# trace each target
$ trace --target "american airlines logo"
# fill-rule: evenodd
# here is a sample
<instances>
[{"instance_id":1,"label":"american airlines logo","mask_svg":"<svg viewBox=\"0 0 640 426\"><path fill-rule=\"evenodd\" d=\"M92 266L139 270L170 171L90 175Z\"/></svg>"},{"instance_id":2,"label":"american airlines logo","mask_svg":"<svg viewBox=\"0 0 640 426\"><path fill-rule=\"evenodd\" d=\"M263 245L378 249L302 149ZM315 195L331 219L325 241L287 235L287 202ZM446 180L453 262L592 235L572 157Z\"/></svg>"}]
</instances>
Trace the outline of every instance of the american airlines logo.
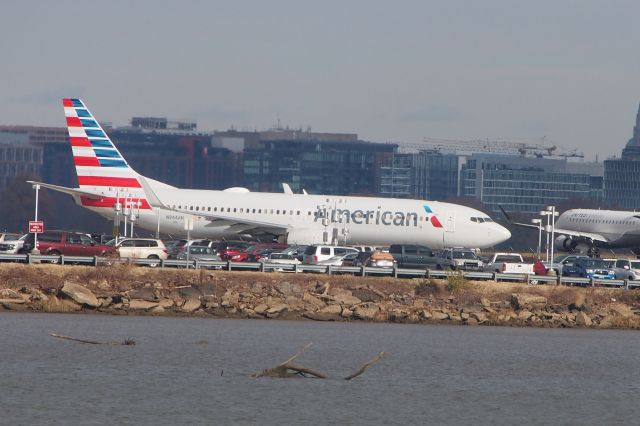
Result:
<instances>
[{"instance_id":1,"label":"american airlines logo","mask_svg":"<svg viewBox=\"0 0 640 426\"><path fill-rule=\"evenodd\" d=\"M418 227L418 214L414 212L384 211L379 208L375 210L357 210L351 211L347 209L340 209L338 208L330 210L323 206L317 206L317 210L315 213L314 223L324 219L328 219L330 223L341 223L368 224L391 226L408 226Z\"/></svg>"}]
</instances>

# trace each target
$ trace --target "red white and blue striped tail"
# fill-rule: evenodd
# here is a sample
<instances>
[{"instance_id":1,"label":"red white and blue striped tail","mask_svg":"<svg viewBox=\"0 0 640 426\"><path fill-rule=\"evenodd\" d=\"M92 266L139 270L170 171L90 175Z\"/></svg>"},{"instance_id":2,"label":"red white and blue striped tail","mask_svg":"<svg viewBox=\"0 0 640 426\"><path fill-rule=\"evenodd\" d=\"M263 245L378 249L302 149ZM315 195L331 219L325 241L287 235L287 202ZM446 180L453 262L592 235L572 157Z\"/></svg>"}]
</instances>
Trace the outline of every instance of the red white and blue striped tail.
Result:
<instances>
[{"instance_id":1,"label":"red white and blue striped tail","mask_svg":"<svg viewBox=\"0 0 640 426\"><path fill-rule=\"evenodd\" d=\"M72 98L64 98L63 103L79 188L87 190L97 190L101 193L107 192L116 196L116 194L127 194L140 200L144 208L150 208L145 199L144 191L141 186L139 176L129 165L100 125L80 99ZM111 203L111 197L105 198L101 201L89 201L83 198L83 205L98 203Z\"/></svg>"}]
</instances>

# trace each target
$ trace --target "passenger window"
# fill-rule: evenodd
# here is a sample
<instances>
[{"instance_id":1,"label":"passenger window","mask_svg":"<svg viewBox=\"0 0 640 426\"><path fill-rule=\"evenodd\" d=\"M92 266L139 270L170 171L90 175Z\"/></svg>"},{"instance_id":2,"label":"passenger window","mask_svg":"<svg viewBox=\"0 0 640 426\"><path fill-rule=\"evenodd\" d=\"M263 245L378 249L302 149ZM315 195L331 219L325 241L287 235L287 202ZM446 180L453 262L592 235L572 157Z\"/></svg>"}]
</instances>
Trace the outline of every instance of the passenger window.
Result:
<instances>
[{"instance_id":1,"label":"passenger window","mask_svg":"<svg viewBox=\"0 0 640 426\"><path fill-rule=\"evenodd\" d=\"M321 254L324 255L330 255L331 253L331 249L328 247L322 247L321 250Z\"/></svg>"},{"instance_id":2,"label":"passenger window","mask_svg":"<svg viewBox=\"0 0 640 426\"><path fill-rule=\"evenodd\" d=\"M334 251L335 255L341 255L346 254L347 250L343 248L335 248Z\"/></svg>"},{"instance_id":3,"label":"passenger window","mask_svg":"<svg viewBox=\"0 0 640 426\"><path fill-rule=\"evenodd\" d=\"M134 240L124 240L120 245L120 247L134 247Z\"/></svg>"},{"instance_id":4,"label":"passenger window","mask_svg":"<svg viewBox=\"0 0 640 426\"><path fill-rule=\"evenodd\" d=\"M405 247L405 254L417 254L418 252L418 250L414 247Z\"/></svg>"}]
</instances>

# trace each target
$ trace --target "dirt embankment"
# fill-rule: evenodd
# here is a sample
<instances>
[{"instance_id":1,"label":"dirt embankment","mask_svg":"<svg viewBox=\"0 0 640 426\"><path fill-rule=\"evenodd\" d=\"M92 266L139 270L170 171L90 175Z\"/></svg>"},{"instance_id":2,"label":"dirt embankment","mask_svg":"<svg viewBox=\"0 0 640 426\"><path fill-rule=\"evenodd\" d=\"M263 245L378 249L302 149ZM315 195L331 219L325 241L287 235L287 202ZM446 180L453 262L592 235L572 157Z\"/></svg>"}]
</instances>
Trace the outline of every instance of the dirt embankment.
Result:
<instances>
[{"instance_id":1,"label":"dirt embankment","mask_svg":"<svg viewBox=\"0 0 640 426\"><path fill-rule=\"evenodd\" d=\"M429 279L405 279L299 274L153 269L131 266L98 267L1 264L0 269L0 310L51 312L94 312L114 314L163 315L188 315L217 317L303 319L327 321L361 321L552 327L634 328L640 328L640 291L556 286L536 286L489 282L470 282L455 276L448 281Z\"/></svg>"}]
</instances>

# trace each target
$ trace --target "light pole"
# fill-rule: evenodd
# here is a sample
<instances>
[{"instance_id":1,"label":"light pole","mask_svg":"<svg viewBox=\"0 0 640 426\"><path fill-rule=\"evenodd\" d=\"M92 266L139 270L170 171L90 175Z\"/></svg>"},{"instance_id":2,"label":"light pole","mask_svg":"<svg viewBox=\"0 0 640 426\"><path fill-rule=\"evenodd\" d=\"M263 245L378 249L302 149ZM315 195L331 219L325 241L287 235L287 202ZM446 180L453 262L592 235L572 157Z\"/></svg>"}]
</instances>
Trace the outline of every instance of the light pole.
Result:
<instances>
[{"instance_id":1,"label":"light pole","mask_svg":"<svg viewBox=\"0 0 640 426\"><path fill-rule=\"evenodd\" d=\"M35 189L35 204L34 221L38 221L38 212L39 192L40 186L39 184L35 184L31 186ZM37 250L37 244L38 234L36 231L34 234L34 246L32 250Z\"/></svg>"},{"instance_id":2,"label":"light pole","mask_svg":"<svg viewBox=\"0 0 640 426\"><path fill-rule=\"evenodd\" d=\"M554 244L555 238L554 232L555 228L555 217L560 214L555 210L555 206L547 206L545 210L540 212L540 214L547 217L547 224L545 230L547 233L547 261L550 262L549 271L553 271ZM550 239L551 241L549 244L549 234L551 235Z\"/></svg>"},{"instance_id":3,"label":"light pole","mask_svg":"<svg viewBox=\"0 0 640 426\"><path fill-rule=\"evenodd\" d=\"M550 225L550 221L549 212L545 210L538 212L542 216L546 216L546 224L544 227L546 235L546 244L545 248L546 252L546 261L549 262L549 245ZM539 219L541 220L540 227L542 227L542 223L543 219Z\"/></svg>"},{"instance_id":4,"label":"light pole","mask_svg":"<svg viewBox=\"0 0 640 426\"><path fill-rule=\"evenodd\" d=\"M542 219L538 218L534 218L531 222L538 225L539 234L537 250L537 256L540 260L541 252L541 244L542 224Z\"/></svg>"}]
</instances>

